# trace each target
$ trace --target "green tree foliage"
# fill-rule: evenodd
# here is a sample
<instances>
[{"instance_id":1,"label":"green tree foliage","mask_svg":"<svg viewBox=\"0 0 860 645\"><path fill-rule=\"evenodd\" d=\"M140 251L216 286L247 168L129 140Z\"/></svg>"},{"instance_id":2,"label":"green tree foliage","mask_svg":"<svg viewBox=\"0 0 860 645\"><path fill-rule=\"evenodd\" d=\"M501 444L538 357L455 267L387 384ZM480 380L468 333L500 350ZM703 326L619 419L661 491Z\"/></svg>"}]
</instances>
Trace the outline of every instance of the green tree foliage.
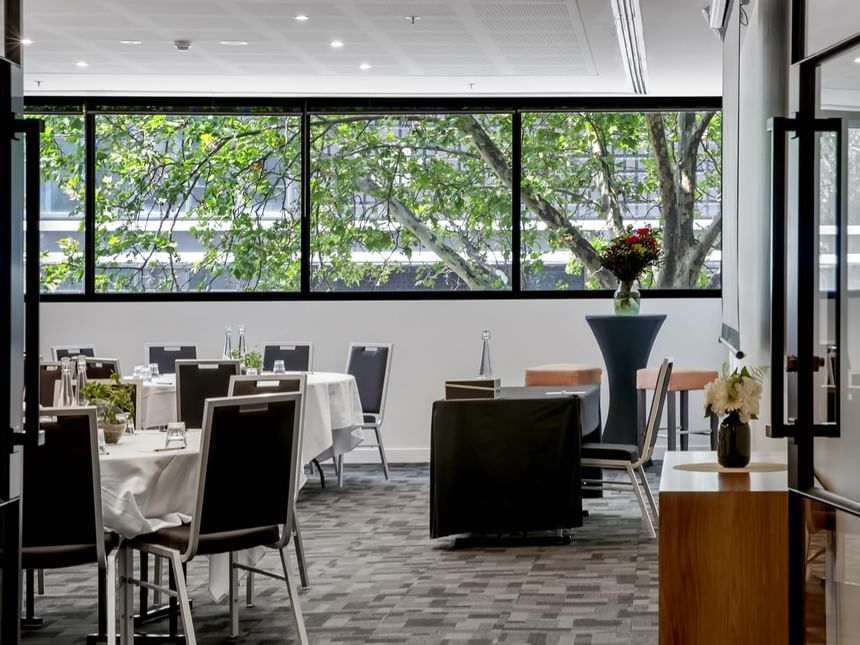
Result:
<instances>
[{"instance_id":1,"label":"green tree foliage","mask_svg":"<svg viewBox=\"0 0 860 645\"><path fill-rule=\"evenodd\" d=\"M707 286L719 279L704 263L719 239L721 217L702 223L699 207L704 200L719 201L720 119L715 113L524 113L520 199L523 209L522 249L512 249L512 117L508 114L392 115L319 115L311 120L311 284L316 289L388 288L394 276L411 268L415 288L452 289L509 289L512 253L521 252L525 286L544 269L542 254L558 251L568 254L567 273L583 273L592 287L613 287L613 277L598 270L600 245L640 217L643 202L663 231L664 266L646 281L660 287ZM96 289L114 291L180 291L225 288L254 291L297 290L300 280L300 118L277 116L119 114L97 116ZM70 151L67 141L79 135L80 117L50 116L43 138L43 177L83 203L82 146ZM65 261L44 267L44 289L54 289L83 271L81 249L67 241L60 244ZM632 174L625 167L631 158L639 158L646 171ZM198 252L188 261L187 250Z\"/></svg>"}]
</instances>

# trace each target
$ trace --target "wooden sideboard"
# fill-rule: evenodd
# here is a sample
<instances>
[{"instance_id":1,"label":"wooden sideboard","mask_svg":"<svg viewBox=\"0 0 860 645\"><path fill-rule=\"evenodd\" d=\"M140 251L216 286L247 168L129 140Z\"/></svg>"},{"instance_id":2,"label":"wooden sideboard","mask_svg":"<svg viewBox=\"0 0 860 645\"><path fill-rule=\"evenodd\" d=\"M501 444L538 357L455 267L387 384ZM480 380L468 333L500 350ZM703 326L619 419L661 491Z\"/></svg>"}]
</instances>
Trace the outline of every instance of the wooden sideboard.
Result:
<instances>
[{"instance_id":1,"label":"wooden sideboard","mask_svg":"<svg viewBox=\"0 0 860 645\"><path fill-rule=\"evenodd\" d=\"M786 643L788 635L788 533L787 472L742 473L692 472L676 469L681 464L716 463L716 453L709 451L667 452L664 458L659 495L659 630L661 645L765 645ZM755 453L751 462L785 463L784 454Z\"/></svg>"}]
</instances>

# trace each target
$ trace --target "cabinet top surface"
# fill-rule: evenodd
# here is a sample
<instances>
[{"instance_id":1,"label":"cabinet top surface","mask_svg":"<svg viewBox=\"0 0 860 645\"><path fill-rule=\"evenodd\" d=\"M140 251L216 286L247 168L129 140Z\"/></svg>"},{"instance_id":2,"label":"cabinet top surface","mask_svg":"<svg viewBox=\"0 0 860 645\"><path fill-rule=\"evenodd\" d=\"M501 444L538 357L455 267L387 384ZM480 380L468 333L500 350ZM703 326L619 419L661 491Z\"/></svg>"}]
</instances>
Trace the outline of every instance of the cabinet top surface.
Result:
<instances>
[{"instance_id":1,"label":"cabinet top surface","mask_svg":"<svg viewBox=\"0 0 860 645\"><path fill-rule=\"evenodd\" d=\"M717 463L716 451L668 451L664 454L659 493L706 493L729 492L772 492L787 491L787 470L772 472L732 472L728 473L718 472L696 472L681 470L674 467L682 464ZM786 464L786 455L778 452L754 452L751 457L751 463L765 463Z\"/></svg>"}]
</instances>

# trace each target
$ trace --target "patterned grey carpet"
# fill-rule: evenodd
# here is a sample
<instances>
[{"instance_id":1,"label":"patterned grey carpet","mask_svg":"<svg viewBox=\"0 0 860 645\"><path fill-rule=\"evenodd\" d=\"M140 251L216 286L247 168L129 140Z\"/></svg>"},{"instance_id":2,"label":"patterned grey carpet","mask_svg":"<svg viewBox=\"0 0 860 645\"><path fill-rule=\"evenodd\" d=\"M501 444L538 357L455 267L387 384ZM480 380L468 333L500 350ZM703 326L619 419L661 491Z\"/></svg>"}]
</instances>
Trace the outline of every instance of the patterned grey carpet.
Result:
<instances>
[{"instance_id":1,"label":"patterned grey carpet","mask_svg":"<svg viewBox=\"0 0 860 645\"><path fill-rule=\"evenodd\" d=\"M604 499L584 501L590 514L569 545L492 546L454 549L452 540L429 540L429 472L427 466L395 466L389 483L383 479L380 468L349 466L344 488L320 489L313 479L302 493L298 506L310 568L311 588L300 595L311 642L316 645L347 643L429 645L457 644L576 645L646 644L657 643L657 545L643 529L636 500L630 493L609 492ZM242 608L239 639L230 639L226 605L213 603L207 592L208 571L204 557L189 566L189 585L194 603L194 623L199 643L275 644L296 641L284 585L257 575L256 607ZM47 572L45 596L37 596L37 613L46 620L42 628L24 634L24 643L54 645L80 643L96 626L96 567ZM277 556L267 555L261 563L264 568L278 568ZM166 631L166 621L147 626L148 631ZM656 494L657 474L648 473Z\"/></svg>"}]
</instances>

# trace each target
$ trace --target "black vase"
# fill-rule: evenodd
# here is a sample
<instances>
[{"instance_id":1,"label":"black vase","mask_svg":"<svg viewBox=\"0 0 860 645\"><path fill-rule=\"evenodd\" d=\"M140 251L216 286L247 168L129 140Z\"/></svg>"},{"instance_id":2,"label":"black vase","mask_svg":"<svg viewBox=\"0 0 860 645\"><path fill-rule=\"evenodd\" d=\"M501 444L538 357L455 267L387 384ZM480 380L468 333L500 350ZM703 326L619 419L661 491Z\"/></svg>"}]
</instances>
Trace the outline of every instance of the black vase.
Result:
<instances>
[{"instance_id":1,"label":"black vase","mask_svg":"<svg viewBox=\"0 0 860 645\"><path fill-rule=\"evenodd\" d=\"M744 467L749 463L751 454L751 438L750 427L748 423L742 423L736 413L732 413L724 418L719 428L717 451L718 461L721 466L729 468L739 468Z\"/></svg>"}]
</instances>

